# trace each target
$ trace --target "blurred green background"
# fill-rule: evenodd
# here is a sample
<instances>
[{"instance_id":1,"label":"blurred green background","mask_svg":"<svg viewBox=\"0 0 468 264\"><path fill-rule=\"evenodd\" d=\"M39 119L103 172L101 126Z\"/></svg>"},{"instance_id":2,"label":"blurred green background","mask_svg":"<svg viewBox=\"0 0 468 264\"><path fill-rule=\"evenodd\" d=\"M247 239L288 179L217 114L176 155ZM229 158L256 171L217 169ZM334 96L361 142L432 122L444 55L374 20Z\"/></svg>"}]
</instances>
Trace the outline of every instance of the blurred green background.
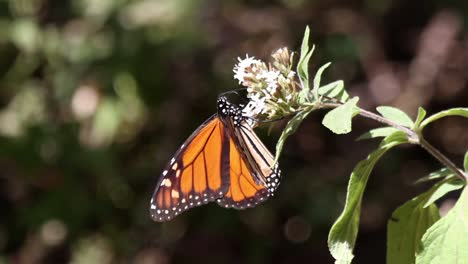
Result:
<instances>
[{"instance_id":1,"label":"blurred green background","mask_svg":"<svg viewBox=\"0 0 468 264\"><path fill-rule=\"evenodd\" d=\"M359 96L361 107L373 109L378 105L392 105L402 108L414 117L418 106L424 106L430 113L451 107L468 105L468 41L466 27L468 20L468 2L435 0L417 1L329 1L281 0L276 1L124 0L0 0L0 263L263 263L332 263L326 246L327 231L343 207L348 176L354 165L376 146L376 142L354 142L355 137L378 124L357 117L351 135L335 136L320 125L323 112L314 113L287 142L281 161L283 180L275 196L256 208L243 211L227 210L213 204L194 209L167 223L153 223L149 216L149 201L156 181L165 164L190 133L216 110L215 101L219 93L239 87L231 71L239 56L252 55L266 60L275 49L285 46L297 51L306 25L311 25L312 41L318 45L312 60L311 70L328 61L334 62L326 74L327 81L343 79L350 93ZM413 180L441 166L431 157L417 147L403 147L390 153L377 166L364 197L362 221L356 249L356 263L384 263L386 220L397 206L428 186L412 186ZM445 118L427 130L427 138L459 164L468 146L468 123L460 118ZM264 129L257 130L268 146L273 146L286 120L277 123L269 136ZM447 199L440 204L442 209L449 208L453 200Z\"/></svg>"}]
</instances>

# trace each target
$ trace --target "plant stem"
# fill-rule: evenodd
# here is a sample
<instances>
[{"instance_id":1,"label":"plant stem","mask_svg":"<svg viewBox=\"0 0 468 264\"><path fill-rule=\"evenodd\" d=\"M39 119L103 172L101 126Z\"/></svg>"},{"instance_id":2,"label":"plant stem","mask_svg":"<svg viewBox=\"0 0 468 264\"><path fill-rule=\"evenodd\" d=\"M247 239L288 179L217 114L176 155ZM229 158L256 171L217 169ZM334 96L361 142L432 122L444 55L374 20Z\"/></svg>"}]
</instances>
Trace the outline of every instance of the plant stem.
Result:
<instances>
[{"instance_id":1,"label":"plant stem","mask_svg":"<svg viewBox=\"0 0 468 264\"><path fill-rule=\"evenodd\" d=\"M459 169L457 167L454 163L433 146L422 137L419 137L419 143L422 148L423 148L433 156L441 163L451 170L453 172L464 181L468 181L468 175L466 175Z\"/></svg>"},{"instance_id":2,"label":"plant stem","mask_svg":"<svg viewBox=\"0 0 468 264\"><path fill-rule=\"evenodd\" d=\"M374 113L360 108L359 115L372 119L376 121L390 126L398 129L406 133L410 143L419 145L446 167L463 180L468 182L468 175L466 175L449 159L427 141L421 136L413 130L407 127L398 124L386 118ZM327 103L321 102L319 108L335 108L340 106L344 103L326 102Z\"/></svg>"}]
</instances>

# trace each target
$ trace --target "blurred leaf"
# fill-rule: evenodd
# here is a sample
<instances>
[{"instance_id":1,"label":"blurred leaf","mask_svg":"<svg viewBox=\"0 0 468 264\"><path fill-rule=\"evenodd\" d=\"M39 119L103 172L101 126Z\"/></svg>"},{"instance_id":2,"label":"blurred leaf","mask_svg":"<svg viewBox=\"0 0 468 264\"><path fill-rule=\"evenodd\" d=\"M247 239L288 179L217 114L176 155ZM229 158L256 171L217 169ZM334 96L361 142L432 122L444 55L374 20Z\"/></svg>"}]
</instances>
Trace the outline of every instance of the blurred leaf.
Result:
<instances>
[{"instance_id":1,"label":"blurred leaf","mask_svg":"<svg viewBox=\"0 0 468 264\"><path fill-rule=\"evenodd\" d=\"M400 125L405 126L411 128L415 125L414 124L410 117L405 113L399 109L393 107L387 106L379 106L378 108L377 106L377 111L384 117Z\"/></svg>"},{"instance_id":2,"label":"blurred leaf","mask_svg":"<svg viewBox=\"0 0 468 264\"><path fill-rule=\"evenodd\" d=\"M423 235L430 226L441 218L440 217L437 206L430 204L428 208L423 206L428 197L433 190L429 190L407 202L394 211L388 223L387 230L387 264L412 264L415 260L415 253Z\"/></svg>"},{"instance_id":3,"label":"blurred leaf","mask_svg":"<svg viewBox=\"0 0 468 264\"><path fill-rule=\"evenodd\" d=\"M312 46L312 49L309 49L309 38L310 30L308 26L307 26L305 30L303 39L301 47L300 56L297 66L297 72L300 79L302 83L302 89L303 87L302 94L303 98L308 98L310 89L309 78L308 66L311 55L312 56L315 46Z\"/></svg>"},{"instance_id":4,"label":"blurred leaf","mask_svg":"<svg viewBox=\"0 0 468 264\"><path fill-rule=\"evenodd\" d=\"M275 163L278 161L281 154L282 149L285 142L286 138L294 133L302 122L314 109L313 107L309 107L296 114L291 120L289 120L280 137L276 145L276 150Z\"/></svg>"},{"instance_id":5,"label":"blurred leaf","mask_svg":"<svg viewBox=\"0 0 468 264\"><path fill-rule=\"evenodd\" d=\"M39 46L41 42L40 38L41 36L40 28L33 19L24 18L15 20L12 25L10 35L11 33L11 40L18 48L26 53L32 53L38 50Z\"/></svg>"},{"instance_id":6,"label":"blurred leaf","mask_svg":"<svg viewBox=\"0 0 468 264\"><path fill-rule=\"evenodd\" d=\"M400 131L399 130L393 127L383 127L379 128L373 129L363 134L357 138L357 140L370 139L380 137L385 137L390 135L398 131Z\"/></svg>"},{"instance_id":7,"label":"blurred leaf","mask_svg":"<svg viewBox=\"0 0 468 264\"><path fill-rule=\"evenodd\" d=\"M89 237L79 240L73 249L70 264L77 264L98 263L103 264L112 263L112 256L114 253L110 243L107 238L99 234Z\"/></svg>"},{"instance_id":8,"label":"blurred leaf","mask_svg":"<svg viewBox=\"0 0 468 264\"><path fill-rule=\"evenodd\" d=\"M344 83L341 79L337 81L333 82L318 88L318 94L324 96L331 98L337 99L339 101L343 103L347 101L349 99L349 95L344 88Z\"/></svg>"},{"instance_id":9,"label":"blurred leaf","mask_svg":"<svg viewBox=\"0 0 468 264\"><path fill-rule=\"evenodd\" d=\"M346 201L343 211L330 230L328 238L328 245L330 252L335 259L335 263L351 263L353 257L353 251L358 231L359 222L360 216L361 202L366 185L370 174L378 160L390 149L396 146L407 142L407 137L403 132L399 131L390 135L383 139L377 150L368 155L366 159L359 162L351 174L348 186Z\"/></svg>"},{"instance_id":10,"label":"blurred leaf","mask_svg":"<svg viewBox=\"0 0 468 264\"><path fill-rule=\"evenodd\" d=\"M92 20L97 24L101 24L106 20L113 9L117 6L119 1L111 0L75 0L77 8L82 13L85 18Z\"/></svg>"},{"instance_id":11,"label":"blurred leaf","mask_svg":"<svg viewBox=\"0 0 468 264\"><path fill-rule=\"evenodd\" d=\"M360 56L359 45L354 38L350 35L343 32L333 32L335 33L330 32L325 38L325 42L320 46L323 47L323 51L326 57L330 57L334 61L336 61L340 63L345 62L355 62L359 61Z\"/></svg>"},{"instance_id":12,"label":"blurred leaf","mask_svg":"<svg viewBox=\"0 0 468 264\"><path fill-rule=\"evenodd\" d=\"M417 184L429 181L446 177L453 176L455 175L452 171L447 168L443 167L445 168L441 168L441 169L431 173L430 174L415 181L415 184Z\"/></svg>"},{"instance_id":13,"label":"blurred leaf","mask_svg":"<svg viewBox=\"0 0 468 264\"><path fill-rule=\"evenodd\" d=\"M344 104L332 110L327 113L322 121L322 124L334 133L337 134L345 134L350 132L352 128L352 119L355 114L356 105L359 99L358 97L354 97L348 101Z\"/></svg>"},{"instance_id":14,"label":"blurred leaf","mask_svg":"<svg viewBox=\"0 0 468 264\"><path fill-rule=\"evenodd\" d=\"M323 72L332 64L329 62L320 67L317 71L314 77L313 84L313 89L312 91L316 99L317 98L318 98L319 93L318 89L320 88L320 84Z\"/></svg>"},{"instance_id":15,"label":"blurred leaf","mask_svg":"<svg viewBox=\"0 0 468 264\"><path fill-rule=\"evenodd\" d=\"M458 263L468 263L468 252L467 248L468 242L468 188L465 188L455 206L449 211L447 215L438 221L426 231L422 239L422 242L417 252L416 259L417 264L429 263L433 264Z\"/></svg>"},{"instance_id":16,"label":"blurred leaf","mask_svg":"<svg viewBox=\"0 0 468 264\"><path fill-rule=\"evenodd\" d=\"M425 117L426 116L426 112L424 108L420 107L418 109L418 113L415 123L414 127L417 128L418 128Z\"/></svg>"},{"instance_id":17,"label":"blurred leaf","mask_svg":"<svg viewBox=\"0 0 468 264\"><path fill-rule=\"evenodd\" d=\"M11 22L9 19L7 19L0 17L0 29L3 29L1 30L0 31L0 43L5 42L10 38Z\"/></svg>"},{"instance_id":18,"label":"blurred leaf","mask_svg":"<svg viewBox=\"0 0 468 264\"><path fill-rule=\"evenodd\" d=\"M25 130L31 126L45 123L47 119L46 110L46 97L43 89L39 88L36 83L26 84L25 88L18 87L16 95L12 98L7 107L0 111L0 134L5 136L16 137L24 134Z\"/></svg>"},{"instance_id":19,"label":"blurred leaf","mask_svg":"<svg viewBox=\"0 0 468 264\"><path fill-rule=\"evenodd\" d=\"M451 108L453 109L446 110L432 115L423 121L420 126L421 130L430 123L435 121L441 118L448 116L460 116L468 118L468 108Z\"/></svg>"},{"instance_id":20,"label":"blurred leaf","mask_svg":"<svg viewBox=\"0 0 468 264\"><path fill-rule=\"evenodd\" d=\"M113 141L118 129L121 119L121 115L117 106L117 101L110 98L106 98L100 105L96 113L94 118L92 131L87 141L90 145L97 146L101 146L109 144Z\"/></svg>"}]
</instances>

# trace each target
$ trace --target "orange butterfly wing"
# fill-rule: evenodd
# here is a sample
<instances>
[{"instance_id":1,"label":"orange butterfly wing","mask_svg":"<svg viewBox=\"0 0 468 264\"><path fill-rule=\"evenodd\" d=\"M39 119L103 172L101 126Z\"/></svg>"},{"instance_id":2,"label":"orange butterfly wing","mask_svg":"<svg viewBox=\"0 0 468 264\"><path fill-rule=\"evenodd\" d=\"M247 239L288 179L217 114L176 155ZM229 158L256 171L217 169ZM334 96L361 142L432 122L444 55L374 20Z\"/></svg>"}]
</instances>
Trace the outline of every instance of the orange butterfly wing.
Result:
<instances>
[{"instance_id":1,"label":"orange butterfly wing","mask_svg":"<svg viewBox=\"0 0 468 264\"><path fill-rule=\"evenodd\" d=\"M262 183L256 183L247 163L236 147L234 142L231 137L230 142L230 169L229 173L230 183L229 189L223 198L218 199L218 204L228 208L230 207L238 209L242 209L252 207L265 200L269 195L267 188Z\"/></svg>"},{"instance_id":2,"label":"orange butterfly wing","mask_svg":"<svg viewBox=\"0 0 468 264\"><path fill-rule=\"evenodd\" d=\"M152 198L151 203L150 211L152 218L156 221L166 221L171 219L177 215L193 207L208 203L222 197L227 191L229 183L228 173L229 163L229 144L224 143L228 140L224 125L217 115L215 115L203 124L193 133L171 161L163 172L159 180Z\"/></svg>"},{"instance_id":3,"label":"orange butterfly wing","mask_svg":"<svg viewBox=\"0 0 468 264\"><path fill-rule=\"evenodd\" d=\"M230 184L229 189L225 196L217 200L218 204L227 208L231 207L237 209L241 209L253 207L264 201L270 196L272 196L279 184L280 172L276 165L273 168L274 160L272 155L256 135L252 128L243 121L241 124L231 131L233 135L230 138L230 169L229 174Z\"/></svg>"}]
</instances>

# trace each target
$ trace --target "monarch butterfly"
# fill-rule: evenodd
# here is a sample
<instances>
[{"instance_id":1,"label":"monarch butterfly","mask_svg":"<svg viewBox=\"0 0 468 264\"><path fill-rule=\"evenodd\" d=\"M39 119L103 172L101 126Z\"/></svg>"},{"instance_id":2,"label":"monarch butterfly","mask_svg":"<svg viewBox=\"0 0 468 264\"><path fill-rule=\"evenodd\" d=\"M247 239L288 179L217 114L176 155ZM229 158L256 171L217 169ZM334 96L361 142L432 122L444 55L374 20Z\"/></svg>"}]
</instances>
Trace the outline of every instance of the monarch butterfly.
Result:
<instances>
[{"instance_id":1,"label":"monarch butterfly","mask_svg":"<svg viewBox=\"0 0 468 264\"><path fill-rule=\"evenodd\" d=\"M202 124L186 141L176 153L160 176L150 203L150 213L153 220L160 222L166 221L191 208L214 201L227 208L243 209L253 207L271 196L279 184L280 176L280 171L274 163L273 156L256 135L248 121L248 117L243 115L241 107L228 102L225 96L220 96L217 102L217 112Z\"/></svg>"}]
</instances>

